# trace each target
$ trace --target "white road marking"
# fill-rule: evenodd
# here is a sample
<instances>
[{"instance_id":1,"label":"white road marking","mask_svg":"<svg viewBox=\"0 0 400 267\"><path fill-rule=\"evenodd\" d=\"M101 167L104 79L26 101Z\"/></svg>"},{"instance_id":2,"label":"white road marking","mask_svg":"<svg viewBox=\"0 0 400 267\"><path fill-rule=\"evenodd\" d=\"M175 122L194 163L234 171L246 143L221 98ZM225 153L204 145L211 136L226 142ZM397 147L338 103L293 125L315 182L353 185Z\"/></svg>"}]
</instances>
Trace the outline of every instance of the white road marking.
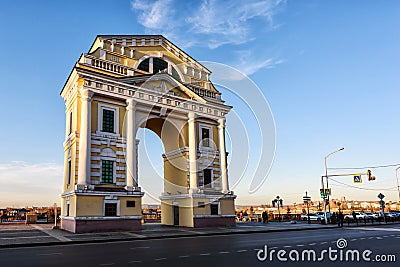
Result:
<instances>
[{"instance_id":1,"label":"white road marking","mask_svg":"<svg viewBox=\"0 0 400 267\"><path fill-rule=\"evenodd\" d=\"M303 247L305 245L302 244L300 244L295 246L299 247Z\"/></svg>"},{"instance_id":2,"label":"white road marking","mask_svg":"<svg viewBox=\"0 0 400 267\"><path fill-rule=\"evenodd\" d=\"M286 245L288 246L284 246L284 248L291 248L293 246Z\"/></svg>"},{"instance_id":3,"label":"white road marking","mask_svg":"<svg viewBox=\"0 0 400 267\"><path fill-rule=\"evenodd\" d=\"M211 254L209 253L204 253L200 254L200 256L209 256Z\"/></svg>"},{"instance_id":4,"label":"white road marking","mask_svg":"<svg viewBox=\"0 0 400 267\"><path fill-rule=\"evenodd\" d=\"M226 251L223 251L219 252L219 254L229 254L231 252Z\"/></svg>"},{"instance_id":5,"label":"white road marking","mask_svg":"<svg viewBox=\"0 0 400 267\"><path fill-rule=\"evenodd\" d=\"M316 245L316 243L309 243L308 245L312 246Z\"/></svg>"},{"instance_id":6,"label":"white road marking","mask_svg":"<svg viewBox=\"0 0 400 267\"><path fill-rule=\"evenodd\" d=\"M59 255L63 254L59 252L57 253L49 253L39 254L37 255L44 256L50 256L55 255Z\"/></svg>"},{"instance_id":7,"label":"white road marking","mask_svg":"<svg viewBox=\"0 0 400 267\"><path fill-rule=\"evenodd\" d=\"M140 249L148 249L151 247L146 246L143 246L139 247L134 247L130 248L131 250Z\"/></svg>"},{"instance_id":8,"label":"white road marking","mask_svg":"<svg viewBox=\"0 0 400 267\"><path fill-rule=\"evenodd\" d=\"M143 235L142 235L134 233L129 232L125 232L126 235L137 237L142 238L147 236Z\"/></svg>"},{"instance_id":9,"label":"white road marking","mask_svg":"<svg viewBox=\"0 0 400 267\"><path fill-rule=\"evenodd\" d=\"M356 241L358 239L355 238L353 239L349 240L351 241Z\"/></svg>"},{"instance_id":10,"label":"white road marking","mask_svg":"<svg viewBox=\"0 0 400 267\"><path fill-rule=\"evenodd\" d=\"M100 264L100 266L110 266L116 264L114 263L103 263L105 264Z\"/></svg>"},{"instance_id":11,"label":"white road marking","mask_svg":"<svg viewBox=\"0 0 400 267\"><path fill-rule=\"evenodd\" d=\"M246 252L248 250L243 249L245 250L237 250L238 253Z\"/></svg>"},{"instance_id":12,"label":"white road marking","mask_svg":"<svg viewBox=\"0 0 400 267\"><path fill-rule=\"evenodd\" d=\"M183 255L179 256L179 258L187 258L191 256L188 255Z\"/></svg>"},{"instance_id":13,"label":"white road marking","mask_svg":"<svg viewBox=\"0 0 400 267\"><path fill-rule=\"evenodd\" d=\"M381 237L385 238L390 237L387 235Z\"/></svg>"},{"instance_id":14,"label":"white road marking","mask_svg":"<svg viewBox=\"0 0 400 267\"><path fill-rule=\"evenodd\" d=\"M168 258L156 258L158 259L153 259L156 261L166 260Z\"/></svg>"},{"instance_id":15,"label":"white road marking","mask_svg":"<svg viewBox=\"0 0 400 267\"><path fill-rule=\"evenodd\" d=\"M383 238L379 237L376 237L376 239L381 240Z\"/></svg>"},{"instance_id":16,"label":"white road marking","mask_svg":"<svg viewBox=\"0 0 400 267\"><path fill-rule=\"evenodd\" d=\"M367 239L363 237L361 238L360 239L360 240L364 240Z\"/></svg>"},{"instance_id":17,"label":"white road marking","mask_svg":"<svg viewBox=\"0 0 400 267\"><path fill-rule=\"evenodd\" d=\"M128 262L130 263L141 263L143 261L134 260L132 261Z\"/></svg>"},{"instance_id":18,"label":"white road marking","mask_svg":"<svg viewBox=\"0 0 400 267\"><path fill-rule=\"evenodd\" d=\"M370 227L363 227L360 229L370 231L398 231L396 232L400 231L400 229L398 228L386 228ZM352 227L348 228L349 229L356 230L361 228L350 228Z\"/></svg>"},{"instance_id":19,"label":"white road marking","mask_svg":"<svg viewBox=\"0 0 400 267\"><path fill-rule=\"evenodd\" d=\"M31 226L45 233L54 238L58 239L60 241L64 242L71 241L71 239L65 237L61 235L60 235L55 231L47 229L45 229L42 227L38 225L33 225Z\"/></svg>"},{"instance_id":20,"label":"white road marking","mask_svg":"<svg viewBox=\"0 0 400 267\"><path fill-rule=\"evenodd\" d=\"M329 242L321 242L320 245L327 244Z\"/></svg>"}]
</instances>

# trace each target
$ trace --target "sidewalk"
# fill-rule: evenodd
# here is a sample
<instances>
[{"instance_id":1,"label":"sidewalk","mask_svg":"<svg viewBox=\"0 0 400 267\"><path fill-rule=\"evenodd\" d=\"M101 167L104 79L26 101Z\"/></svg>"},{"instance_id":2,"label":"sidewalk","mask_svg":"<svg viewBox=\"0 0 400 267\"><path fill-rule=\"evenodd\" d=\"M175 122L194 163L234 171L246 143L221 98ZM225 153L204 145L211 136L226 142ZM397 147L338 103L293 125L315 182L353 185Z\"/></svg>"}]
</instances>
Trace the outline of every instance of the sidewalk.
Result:
<instances>
[{"instance_id":1,"label":"sidewalk","mask_svg":"<svg viewBox=\"0 0 400 267\"><path fill-rule=\"evenodd\" d=\"M27 225L21 224L11 225L13 224L4 225L0 224L0 248L41 246L71 244L90 243L152 239L200 236L241 234L252 233L257 233L312 230L337 228L336 225L309 224L301 222L294 224L287 222L272 222L264 224L262 223L249 222L247 223L237 223L236 227L224 228L193 228L166 226L159 224L146 224L142 225L142 230L129 232L109 232L78 234L74 234L58 229L52 230L52 224L39 224ZM350 224L351 228L358 225ZM367 226L363 223L358 226ZM378 226L377 222L374 226ZM380 225L387 225L383 223Z\"/></svg>"}]
</instances>

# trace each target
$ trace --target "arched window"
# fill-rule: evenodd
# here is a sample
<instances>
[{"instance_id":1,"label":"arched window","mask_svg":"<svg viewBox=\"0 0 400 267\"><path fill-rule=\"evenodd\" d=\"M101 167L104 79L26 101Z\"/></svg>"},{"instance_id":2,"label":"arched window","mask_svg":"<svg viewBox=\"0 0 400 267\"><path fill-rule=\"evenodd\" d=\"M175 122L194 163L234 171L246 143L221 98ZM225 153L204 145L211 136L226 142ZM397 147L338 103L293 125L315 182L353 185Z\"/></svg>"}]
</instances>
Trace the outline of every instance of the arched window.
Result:
<instances>
[{"instance_id":1,"label":"arched window","mask_svg":"<svg viewBox=\"0 0 400 267\"><path fill-rule=\"evenodd\" d=\"M148 58L144 60L139 64L138 69L141 70L148 72L149 72L149 61L150 59Z\"/></svg>"},{"instance_id":2,"label":"arched window","mask_svg":"<svg viewBox=\"0 0 400 267\"><path fill-rule=\"evenodd\" d=\"M165 61L161 59L157 58L153 58L153 74L157 73L161 71L163 71L168 68L168 63Z\"/></svg>"},{"instance_id":3,"label":"arched window","mask_svg":"<svg viewBox=\"0 0 400 267\"><path fill-rule=\"evenodd\" d=\"M179 81L180 79L180 77L177 71L174 67L170 68L172 69L172 73L171 73L173 78L174 78Z\"/></svg>"}]
</instances>

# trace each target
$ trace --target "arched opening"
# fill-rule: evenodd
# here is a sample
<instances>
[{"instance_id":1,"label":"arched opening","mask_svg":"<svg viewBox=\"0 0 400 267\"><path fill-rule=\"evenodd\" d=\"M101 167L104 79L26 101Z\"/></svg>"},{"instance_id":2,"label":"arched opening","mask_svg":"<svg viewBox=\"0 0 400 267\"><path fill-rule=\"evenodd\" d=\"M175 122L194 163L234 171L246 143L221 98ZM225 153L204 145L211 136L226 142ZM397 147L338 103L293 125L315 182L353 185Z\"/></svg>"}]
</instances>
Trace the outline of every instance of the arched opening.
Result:
<instances>
[{"instance_id":1,"label":"arched opening","mask_svg":"<svg viewBox=\"0 0 400 267\"><path fill-rule=\"evenodd\" d=\"M137 132L136 137L139 141L138 150L138 174L140 186L145 193L142 204L144 223L160 222L161 218L161 205L160 196L167 194L187 193L187 178L186 159L183 154L181 157L176 154L184 145L182 132L184 128L180 129L174 123L159 117L152 117L143 122Z\"/></svg>"}]
</instances>

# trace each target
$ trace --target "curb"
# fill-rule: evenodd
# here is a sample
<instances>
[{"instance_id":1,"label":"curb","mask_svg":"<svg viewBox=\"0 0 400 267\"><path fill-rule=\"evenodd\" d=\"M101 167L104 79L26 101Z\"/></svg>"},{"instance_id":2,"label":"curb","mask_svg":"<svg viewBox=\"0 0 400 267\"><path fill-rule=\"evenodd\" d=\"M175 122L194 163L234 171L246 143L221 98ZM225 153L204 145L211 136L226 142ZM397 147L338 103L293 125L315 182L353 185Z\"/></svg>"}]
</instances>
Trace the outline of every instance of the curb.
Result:
<instances>
[{"instance_id":1,"label":"curb","mask_svg":"<svg viewBox=\"0 0 400 267\"><path fill-rule=\"evenodd\" d=\"M51 246L58 245L58 246L80 244L95 244L113 242L118 242L144 240L171 239L176 238L204 236L214 236L237 235L243 234L266 233L285 232L306 231L326 229L339 229L336 225L320 225L322 226L317 228L315 227L293 228L277 229L264 229L247 230L231 232L219 232L197 233L176 234L166 235L137 237L117 238L110 238L90 240L83 240L61 241L55 241L43 243L38 242L36 243L24 243L14 244L0 245L0 249L4 248L41 247ZM366 224L352 225L341 228L340 229L345 229L348 227L356 227L377 226L394 225L398 225L400 222L395 223L391 223L387 224L386 223L378 224Z\"/></svg>"},{"instance_id":2,"label":"curb","mask_svg":"<svg viewBox=\"0 0 400 267\"><path fill-rule=\"evenodd\" d=\"M332 226L322 226L318 228L313 227L297 228L284 229L254 230L247 230L231 232L217 232L199 233L177 234L154 236L135 237L121 238L115 238L88 240L57 241L48 242L44 243L39 242L35 243L24 243L12 244L0 245L0 249L5 248L42 247L58 245L58 246L80 244L95 244L111 242L116 242L144 240L170 239L177 238L189 237L214 236L237 235L244 234L263 233L284 232L305 231L327 229L335 229L338 227Z\"/></svg>"}]
</instances>

